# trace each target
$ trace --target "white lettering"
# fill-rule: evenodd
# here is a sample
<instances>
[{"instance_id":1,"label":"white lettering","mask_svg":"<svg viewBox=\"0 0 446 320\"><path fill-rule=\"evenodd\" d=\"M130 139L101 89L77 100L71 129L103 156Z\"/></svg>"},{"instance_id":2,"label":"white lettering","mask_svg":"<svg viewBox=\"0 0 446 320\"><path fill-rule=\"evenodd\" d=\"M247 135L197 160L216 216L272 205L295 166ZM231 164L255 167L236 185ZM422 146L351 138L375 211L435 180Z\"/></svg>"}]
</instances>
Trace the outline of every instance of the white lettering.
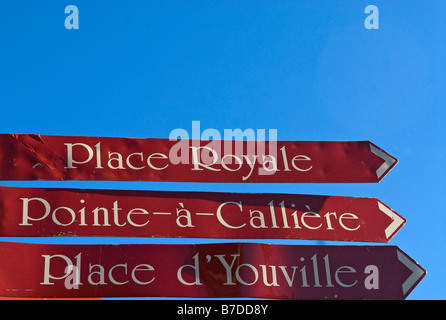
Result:
<instances>
[{"instance_id":1,"label":"white lettering","mask_svg":"<svg viewBox=\"0 0 446 320\"><path fill-rule=\"evenodd\" d=\"M225 271L226 275L224 285L235 285L240 284L246 286L250 286L254 285L260 281L264 285L269 287L287 285L290 287L296 286L305 287L336 287L331 281L333 274L337 285L343 287L352 287L359 281L355 277L356 271L352 266L339 266L333 273L330 264L329 253L323 257L324 263L322 264L316 253L310 259L300 258L302 265L298 266L297 265L287 266L282 265L278 266L270 264L262 264L256 265L246 262L241 264L236 263L241 254L231 254L232 260L230 258L226 259L226 255L213 255L218 258ZM299 270L301 275L300 279L296 279L296 270ZM343 279L339 278L344 274ZM208 260L212 259L209 256Z\"/></svg>"},{"instance_id":2,"label":"white lettering","mask_svg":"<svg viewBox=\"0 0 446 320\"><path fill-rule=\"evenodd\" d=\"M307 157L309 156L301 155L296 155L292 160L291 162L294 169L298 171L304 172L308 171L312 169L312 166L310 166L306 168L301 168L297 166L296 161L311 161L311 158Z\"/></svg>"},{"instance_id":3,"label":"white lettering","mask_svg":"<svg viewBox=\"0 0 446 320\"><path fill-rule=\"evenodd\" d=\"M53 255L41 255L44 259L44 280L39 284L46 285L55 285L51 280L60 280L64 279L69 276L71 272L67 267L73 264L71 259L64 255L58 254ZM70 272L64 272L63 276L56 276L51 274L51 261L55 258L59 258L66 262L66 266L61 270L66 270ZM73 272L78 272L74 278L78 280L72 285L83 285L80 282L80 272L81 252L75 257L76 261L76 267Z\"/></svg>"},{"instance_id":4,"label":"white lettering","mask_svg":"<svg viewBox=\"0 0 446 320\"><path fill-rule=\"evenodd\" d=\"M70 169L77 168L74 164L83 164L87 163L93 158L94 154L92 148L86 144L82 143L73 143L75 144L69 143L65 143L63 144L67 146L67 165L66 169ZM87 159L82 161L73 159L73 148L75 147L82 147L88 152L88 156Z\"/></svg>"},{"instance_id":5,"label":"white lettering","mask_svg":"<svg viewBox=\"0 0 446 320\"><path fill-rule=\"evenodd\" d=\"M203 285L200 281L199 264L199 253L198 253L193 257L194 263L194 265L191 265L187 264L180 267L177 272L177 277L180 282L185 285L191 286L192 285ZM195 278L193 282L189 282L183 278L183 274L182 273L184 268L187 268L192 269L194 274ZM190 272L187 273L190 274Z\"/></svg>"},{"instance_id":6,"label":"white lettering","mask_svg":"<svg viewBox=\"0 0 446 320\"><path fill-rule=\"evenodd\" d=\"M226 227L232 229L238 229L243 227L246 225L245 223L239 226L234 226L227 223L226 220L223 219L222 214L222 207L228 204L232 204L237 205L240 209L241 212L242 210L242 206L241 201L239 202L233 202L229 201L231 202L225 202L223 203L217 208L216 215L219 222Z\"/></svg>"},{"instance_id":7,"label":"white lettering","mask_svg":"<svg viewBox=\"0 0 446 320\"><path fill-rule=\"evenodd\" d=\"M143 263L132 267L125 263L112 264L108 270L102 265L89 263L87 280L90 285L104 285L111 284L119 286L124 285L132 281L139 285L147 285L152 283L156 279L153 275L154 267L149 264ZM39 283L42 285L54 285L57 280L65 280L64 284L67 289L78 289L78 286L83 285L81 281L82 251L74 257L75 265L71 258L63 254L43 255L44 265L43 282ZM57 274L57 270L64 270L64 274ZM128 274L131 269L130 276ZM61 268L64 264L66 266Z\"/></svg>"},{"instance_id":8,"label":"white lettering","mask_svg":"<svg viewBox=\"0 0 446 320\"><path fill-rule=\"evenodd\" d=\"M168 166L168 164L162 167L157 167L152 164L151 161L152 157L154 159L168 159L168 158L165 154L159 153L154 153L149 156L148 155L147 161L147 165L148 163L149 167L155 170L163 170L167 168Z\"/></svg>"},{"instance_id":9,"label":"white lettering","mask_svg":"<svg viewBox=\"0 0 446 320\"><path fill-rule=\"evenodd\" d=\"M37 221L45 219L49 214L51 209L50 204L45 200L41 198L20 198L21 201L23 201L22 212L22 223L18 224L20 225L24 225L28 226L33 225L28 221ZM45 213L43 214L41 218L31 218L29 215L29 202L31 201L39 201L44 205L45 209Z\"/></svg>"}]
</instances>

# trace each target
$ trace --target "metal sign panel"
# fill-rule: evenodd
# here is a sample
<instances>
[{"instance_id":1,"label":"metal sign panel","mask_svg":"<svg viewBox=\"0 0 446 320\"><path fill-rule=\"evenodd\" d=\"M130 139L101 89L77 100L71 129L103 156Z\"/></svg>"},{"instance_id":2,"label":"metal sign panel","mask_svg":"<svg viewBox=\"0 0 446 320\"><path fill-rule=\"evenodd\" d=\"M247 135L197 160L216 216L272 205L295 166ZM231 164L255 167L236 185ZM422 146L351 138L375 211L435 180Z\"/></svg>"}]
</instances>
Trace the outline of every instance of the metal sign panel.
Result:
<instances>
[{"instance_id":1,"label":"metal sign panel","mask_svg":"<svg viewBox=\"0 0 446 320\"><path fill-rule=\"evenodd\" d=\"M0 246L0 296L27 297L194 297L202 298L217 297L235 297L293 299L405 299L426 274L425 270L396 246L319 246L275 245L251 243L232 243L185 245L142 244L138 245L61 245L10 243L2 242Z\"/></svg>"},{"instance_id":2,"label":"metal sign panel","mask_svg":"<svg viewBox=\"0 0 446 320\"><path fill-rule=\"evenodd\" d=\"M187 140L171 141L167 139L148 139L60 136L17 134L0 134L0 180L108 180L131 181L172 181L195 182L340 182L379 182L397 163L396 159L370 142L366 141L345 142L301 141L208 141Z\"/></svg>"},{"instance_id":3,"label":"metal sign panel","mask_svg":"<svg viewBox=\"0 0 446 320\"><path fill-rule=\"evenodd\" d=\"M113 190L50 189L32 188L0 187L0 236L14 237L85 236L144 237L170 237L248 239L291 239L388 242L407 221L376 198L283 194L269 194L147 191Z\"/></svg>"}]
</instances>

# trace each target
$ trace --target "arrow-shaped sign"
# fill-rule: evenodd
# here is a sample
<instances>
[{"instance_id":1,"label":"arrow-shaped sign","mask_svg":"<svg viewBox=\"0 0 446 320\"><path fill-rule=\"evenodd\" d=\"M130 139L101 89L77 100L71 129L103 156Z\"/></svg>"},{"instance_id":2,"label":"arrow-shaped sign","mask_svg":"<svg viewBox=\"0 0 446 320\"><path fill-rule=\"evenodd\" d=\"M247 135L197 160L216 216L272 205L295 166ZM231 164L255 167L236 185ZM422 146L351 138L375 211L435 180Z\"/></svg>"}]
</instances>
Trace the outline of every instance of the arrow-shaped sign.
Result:
<instances>
[{"instance_id":1,"label":"arrow-shaped sign","mask_svg":"<svg viewBox=\"0 0 446 320\"><path fill-rule=\"evenodd\" d=\"M0 246L0 295L18 297L193 297L201 298L218 297L234 297L286 299L405 299L425 275L426 271L396 246L318 246L274 245L250 243L230 243L187 245L157 245L153 244L131 245L46 245L2 242Z\"/></svg>"},{"instance_id":2,"label":"arrow-shaped sign","mask_svg":"<svg viewBox=\"0 0 446 320\"><path fill-rule=\"evenodd\" d=\"M316 141L212 141L91 137L58 136L15 134L0 134L0 180L114 180L155 181L220 182L378 182L398 163L395 158L368 141L340 142Z\"/></svg>"},{"instance_id":3,"label":"arrow-shaped sign","mask_svg":"<svg viewBox=\"0 0 446 320\"><path fill-rule=\"evenodd\" d=\"M21 236L107 236L130 237L181 237L204 238L271 239L293 239L355 241L388 242L405 223L405 219L375 198L282 194L217 193L205 192L172 192L107 190L51 189L0 187L0 236L16 237Z\"/></svg>"}]
</instances>

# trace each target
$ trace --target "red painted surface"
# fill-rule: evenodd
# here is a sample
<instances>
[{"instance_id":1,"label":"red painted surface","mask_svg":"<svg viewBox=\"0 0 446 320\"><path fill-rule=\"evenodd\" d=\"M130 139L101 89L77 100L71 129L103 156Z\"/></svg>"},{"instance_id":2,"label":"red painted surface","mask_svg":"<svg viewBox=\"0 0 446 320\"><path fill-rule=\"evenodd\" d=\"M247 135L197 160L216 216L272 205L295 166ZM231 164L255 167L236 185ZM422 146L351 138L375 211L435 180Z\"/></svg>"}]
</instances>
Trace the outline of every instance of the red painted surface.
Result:
<instances>
[{"instance_id":1,"label":"red painted surface","mask_svg":"<svg viewBox=\"0 0 446 320\"><path fill-rule=\"evenodd\" d=\"M427 273L396 246L302 246L247 243L231 243L188 245L159 245L151 244L129 245L64 245L0 243L0 296L49 298L104 297L239 297L291 299L404 299ZM67 265L73 265L76 270L70 273L65 272Z\"/></svg>"},{"instance_id":2,"label":"red painted surface","mask_svg":"<svg viewBox=\"0 0 446 320\"><path fill-rule=\"evenodd\" d=\"M372 198L283 194L215 193L207 192L185 192L106 190L56 189L0 187L0 236L16 237L51 236L103 236L126 237L187 237L191 238L290 239L388 242L405 223L405 219L376 199Z\"/></svg>"},{"instance_id":3,"label":"red painted surface","mask_svg":"<svg viewBox=\"0 0 446 320\"><path fill-rule=\"evenodd\" d=\"M276 143L249 142L195 141L191 140L171 141L167 139L139 139L125 138L57 136L18 134L1 134L0 139L0 180L102 180L220 182L379 182L396 164L397 160L368 141L345 142L295 141L280 141ZM242 151L238 152L238 146L242 146Z\"/></svg>"}]
</instances>

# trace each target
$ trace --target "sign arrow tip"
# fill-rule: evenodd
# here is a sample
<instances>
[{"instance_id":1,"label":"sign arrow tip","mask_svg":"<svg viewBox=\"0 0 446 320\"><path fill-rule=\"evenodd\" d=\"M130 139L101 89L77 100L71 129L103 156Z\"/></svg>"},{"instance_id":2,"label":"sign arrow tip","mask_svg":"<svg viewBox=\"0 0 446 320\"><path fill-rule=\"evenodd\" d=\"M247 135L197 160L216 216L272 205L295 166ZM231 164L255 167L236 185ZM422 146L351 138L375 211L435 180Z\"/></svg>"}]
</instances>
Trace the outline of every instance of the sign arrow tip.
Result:
<instances>
[{"instance_id":1,"label":"sign arrow tip","mask_svg":"<svg viewBox=\"0 0 446 320\"><path fill-rule=\"evenodd\" d=\"M385 232L386 239L390 240L390 239L394 234L400 227L405 224L406 220L395 212L379 201L378 202L378 206L380 210L392 219L392 222L386 227Z\"/></svg>"},{"instance_id":2,"label":"sign arrow tip","mask_svg":"<svg viewBox=\"0 0 446 320\"><path fill-rule=\"evenodd\" d=\"M391 156L387 153L381 149L370 143L370 149L372 153L381 158L384 162L376 171L377 176L378 180L382 180L380 179L396 164L397 160L397 159Z\"/></svg>"},{"instance_id":3,"label":"sign arrow tip","mask_svg":"<svg viewBox=\"0 0 446 320\"><path fill-rule=\"evenodd\" d=\"M406 297L420 280L426 275L426 271L420 266L410 259L406 254L399 250L397 250L397 252L398 260L402 263L409 269L413 272L412 273L406 280L402 285L403 296L404 295Z\"/></svg>"}]
</instances>

